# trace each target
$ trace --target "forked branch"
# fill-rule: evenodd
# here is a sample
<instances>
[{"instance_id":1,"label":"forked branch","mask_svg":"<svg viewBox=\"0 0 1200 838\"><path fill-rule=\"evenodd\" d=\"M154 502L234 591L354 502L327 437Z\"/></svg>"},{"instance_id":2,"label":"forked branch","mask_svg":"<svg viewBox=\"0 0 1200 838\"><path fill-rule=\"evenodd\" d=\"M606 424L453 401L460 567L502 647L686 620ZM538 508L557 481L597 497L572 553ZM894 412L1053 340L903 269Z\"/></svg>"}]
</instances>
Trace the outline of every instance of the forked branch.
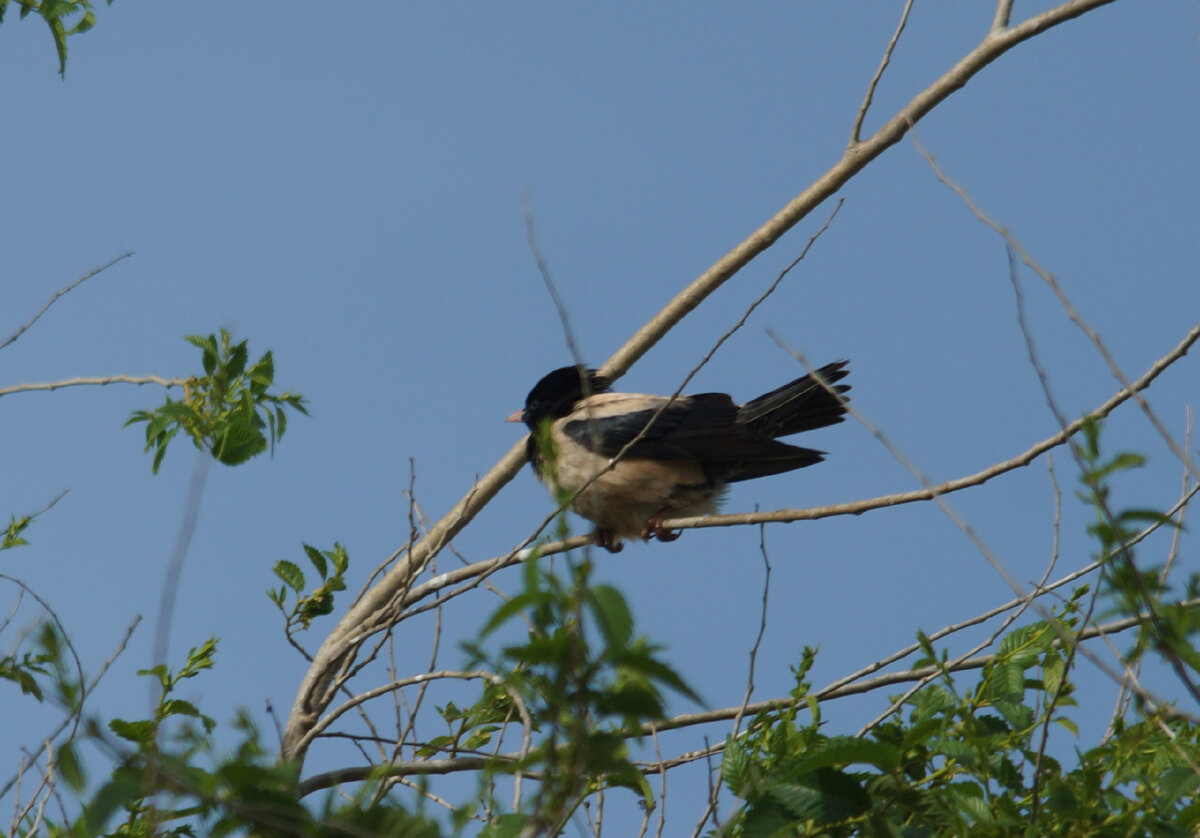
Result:
<instances>
[{"instance_id":1,"label":"forked branch","mask_svg":"<svg viewBox=\"0 0 1200 838\"><path fill-rule=\"evenodd\" d=\"M993 61L1017 45L1049 29L1109 3L1114 0L1070 0L1012 27L989 31L981 42L943 75L915 97L867 139L852 145L830 169L679 293L602 366L599 372L615 381L671 329L733 275L770 246L887 149L902 139L911 127ZM307 735L336 694L335 676L364 640L391 624L389 617L397 603L425 567L519 471L524 461L524 441L517 443L430 531L426 537L415 545L351 609L327 637L301 683L285 729L282 751L284 758L303 759Z\"/></svg>"}]
</instances>

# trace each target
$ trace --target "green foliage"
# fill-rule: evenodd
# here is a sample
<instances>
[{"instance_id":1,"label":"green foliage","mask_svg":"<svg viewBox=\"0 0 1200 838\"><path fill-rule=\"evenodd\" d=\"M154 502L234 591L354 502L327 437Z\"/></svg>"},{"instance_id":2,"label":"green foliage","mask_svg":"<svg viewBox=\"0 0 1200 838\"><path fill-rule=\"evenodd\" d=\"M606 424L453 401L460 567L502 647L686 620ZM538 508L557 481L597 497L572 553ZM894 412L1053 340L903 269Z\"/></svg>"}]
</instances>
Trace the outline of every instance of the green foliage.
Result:
<instances>
[{"instance_id":1,"label":"green foliage","mask_svg":"<svg viewBox=\"0 0 1200 838\"><path fill-rule=\"evenodd\" d=\"M248 366L247 341L232 345L229 333L223 328L218 335L190 336L185 338L202 351L203 376L192 378L184 385L184 400L176 401L167 396L165 403L154 411L135 411L124 426L145 421L146 451L155 450L152 470L157 473L170 441L183 430L199 449L209 451L216 460L227 465L238 465L269 449L273 454L275 443L284 435L287 425L286 407L307 415L303 398L299 393L285 392L277 395L269 392L274 380L273 354L268 350L257 362Z\"/></svg>"},{"instance_id":2,"label":"green foliage","mask_svg":"<svg viewBox=\"0 0 1200 838\"><path fill-rule=\"evenodd\" d=\"M63 654L63 639L54 620L43 620L32 634L34 650L20 650L27 638L23 633L11 653L0 656L0 679L15 683L22 693L42 702L46 698L43 682L51 682L55 688L54 696L75 713L81 693L81 685L65 664ZM32 515L12 516L0 542L0 552L29 544L23 535L40 513ZM8 626L9 620L0 622L0 632ZM42 512L54 505L55 500Z\"/></svg>"},{"instance_id":3,"label":"green foliage","mask_svg":"<svg viewBox=\"0 0 1200 838\"><path fill-rule=\"evenodd\" d=\"M1129 835L1190 836L1200 831L1200 726L1166 708L1151 709L1136 701L1127 715L1116 715L1105 738L1092 748L1075 747L1075 766L1064 766L1049 748L1052 730L1079 736L1071 712L1078 700L1072 676L1077 631L1090 623L1092 591L1084 585L1046 620L1014 629L1002 638L977 680L967 683L949 671L947 654L918 634L924 665L936 676L905 699L899 712L856 738L822 733L814 702L808 701L813 719L804 726L796 721L811 655L801 664L792 708L756 716L743 736L727 739L721 777L744 805L719 834L759 838L770 836L1125 836ZM1190 642L1200 616L1194 602L1200 583L1190 577L1183 600L1170 602L1165 568L1137 569L1132 544L1143 526L1172 524L1160 511L1112 508L1111 479L1145 462L1137 454L1100 455L1100 423L1088 422L1076 450L1081 466L1082 500L1097 511L1097 523L1088 528L1099 544L1111 615L1138 619L1138 636L1126 659L1135 662L1147 648L1164 655L1189 691L1198 658Z\"/></svg>"},{"instance_id":4,"label":"green foliage","mask_svg":"<svg viewBox=\"0 0 1200 838\"><path fill-rule=\"evenodd\" d=\"M88 0L15 0L16 5L20 7L19 17L23 19L32 13L38 14L48 26L54 40L59 62L59 74L64 77L67 54L67 36L84 33L91 29L95 23L93 4ZM11 0L0 0L0 22L2 22ZM106 0L107 5L111 5L112 0Z\"/></svg>"},{"instance_id":5,"label":"green foliage","mask_svg":"<svg viewBox=\"0 0 1200 838\"><path fill-rule=\"evenodd\" d=\"M1200 783L1200 730L1171 716L1147 715L1130 724L1120 723L1098 747L1077 753L1077 764L1069 770L1044 751L1043 733L1047 721L1074 730L1062 711L1074 705L1074 685L1064 678L1062 651L1055 632L1041 622L1008 633L976 683L965 686L947 672L904 702L905 716L885 721L861 737L826 735L819 730L819 721L798 725L795 709L759 714L743 737L727 739L722 778L745 805L721 834L741 836L827 836L1192 835L1200 822L1196 791ZM1057 618L1072 625L1079 604L1077 595Z\"/></svg>"},{"instance_id":6,"label":"green foliage","mask_svg":"<svg viewBox=\"0 0 1200 838\"><path fill-rule=\"evenodd\" d=\"M71 824L53 828L52 834L67 836L175 836L251 834L262 836L313 836L393 835L414 838L438 838L438 828L423 817L412 815L390 797L378 797L378 784L367 783L351 801L330 795L322 805L309 808L301 803L298 790L298 765L277 762L261 742L259 732L244 712L232 724L239 740L233 751L215 757L214 734L218 724L191 703L175 695L180 684L212 668L216 647L215 638L190 651L183 667L176 673L161 664L138 673L157 681L160 696L151 718L136 720L113 719L107 727L126 748L111 776L96 792L80 817Z\"/></svg>"},{"instance_id":7,"label":"green foliage","mask_svg":"<svg viewBox=\"0 0 1200 838\"><path fill-rule=\"evenodd\" d=\"M1134 644L1125 657L1128 664L1136 663L1151 649L1167 661L1199 702L1200 696L1193 679L1200 671L1200 657L1191 643L1200 627L1200 612L1189 604L1200 592L1200 575L1193 573L1185 580L1182 600L1168 601L1174 591L1165 564L1143 565L1137 561L1133 542L1141 529L1149 525L1176 527L1176 522L1158 510L1139 508L1111 510L1110 477L1143 466L1145 457L1124 451L1106 459L1101 453L1100 440L1101 423L1091 420L1082 428L1082 441L1073 448L1083 467L1080 481L1083 487L1077 496L1095 510L1096 520L1088 529L1100 544L1100 556L1105 561L1103 591L1110 605L1109 613L1124 616L1144 616Z\"/></svg>"},{"instance_id":8,"label":"green foliage","mask_svg":"<svg viewBox=\"0 0 1200 838\"><path fill-rule=\"evenodd\" d=\"M23 534L33 520L32 516L22 516L20 519L13 515L5 531L3 539L0 542L0 551L20 546L25 546L29 543L23 538Z\"/></svg>"},{"instance_id":9,"label":"green foliage","mask_svg":"<svg viewBox=\"0 0 1200 838\"><path fill-rule=\"evenodd\" d=\"M467 646L476 664L487 662L503 683L486 686L482 699L465 711L451 704L441 709L453 732L437 744L451 749L482 746L504 723L517 721L521 707L527 715L532 744L526 756L515 762L497 762L491 770L495 773L534 771L543 777L526 811L493 820L484 835L554 834L589 794L606 787L625 787L639 794L647 806L654 805L649 785L628 752L627 741L639 738L644 724L664 717L666 689L698 701L697 696L661 656L661 648L635 633L633 617L623 596L613 587L591 583L591 561L567 562L566 580L544 568L541 560L531 559L524 564L522 591L496 609L482 628L483 640L523 617L529 628L523 641L502 646L498 654L489 655L476 643Z\"/></svg>"},{"instance_id":10,"label":"green foliage","mask_svg":"<svg viewBox=\"0 0 1200 838\"><path fill-rule=\"evenodd\" d=\"M285 617L285 630L290 637L297 630L308 629L315 618L332 613L334 605L334 593L345 589L345 576L349 563L348 553L340 543L335 542L332 550L322 551L306 543L301 543L305 554L322 579L322 585L308 594L303 593L307 585L304 573L298 565L286 560L278 560L273 567L273 571L284 584L277 589L268 589L267 595ZM286 605L289 588L296 596L296 600L289 611Z\"/></svg>"},{"instance_id":11,"label":"green foliage","mask_svg":"<svg viewBox=\"0 0 1200 838\"><path fill-rule=\"evenodd\" d=\"M6 680L16 684L23 694L31 695L40 702L45 698L37 677L50 675L46 666L51 660L43 653L14 650L13 653L0 656L0 680ZM0 543L0 551L27 545L23 534L33 520L32 516L23 516L19 518L13 515Z\"/></svg>"}]
</instances>

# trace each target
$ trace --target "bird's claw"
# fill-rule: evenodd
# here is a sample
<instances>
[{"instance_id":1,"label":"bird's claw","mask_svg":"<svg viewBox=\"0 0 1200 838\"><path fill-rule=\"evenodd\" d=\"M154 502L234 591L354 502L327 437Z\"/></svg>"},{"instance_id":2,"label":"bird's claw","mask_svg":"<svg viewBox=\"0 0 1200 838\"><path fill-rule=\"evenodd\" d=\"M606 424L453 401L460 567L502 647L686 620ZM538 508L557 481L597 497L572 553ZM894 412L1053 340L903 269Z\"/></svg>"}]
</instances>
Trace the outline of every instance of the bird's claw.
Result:
<instances>
[{"instance_id":1,"label":"bird's claw","mask_svg":"<svg viewBox=\"0 0 1200 838\"><path fill-rule=\"evenodd\" d=\"M623 550L624 545L615 536L612 530L601 528L597 528L593 534L593 540L596 545L605 549L611 553L617 553Z\"/></svg>"},{"instance_id":2,"label":"bird's claw","mask_svg":"<svg viewBox=\"0 0 1200 838\"><path fill-rule=\"evenodd\" d=\"M662 542L671 542L677 540L681 534L680 530L673 531L668 529L663 526L663 522L666 517L665 510L650 518L642 534L642 538L654 538Z\"/></svg>"}]
</instances>

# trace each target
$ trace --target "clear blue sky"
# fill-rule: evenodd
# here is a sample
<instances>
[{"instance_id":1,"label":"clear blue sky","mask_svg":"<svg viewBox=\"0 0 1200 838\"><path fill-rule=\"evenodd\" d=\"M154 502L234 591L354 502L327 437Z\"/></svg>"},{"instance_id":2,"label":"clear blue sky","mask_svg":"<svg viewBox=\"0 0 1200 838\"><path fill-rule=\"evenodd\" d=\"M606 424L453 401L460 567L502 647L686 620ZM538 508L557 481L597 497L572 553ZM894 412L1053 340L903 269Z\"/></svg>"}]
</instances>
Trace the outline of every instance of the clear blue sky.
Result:
<instances>
[{"instance_id":1,"label":"clear blue sky","mask_svg":"<svg viewBox=\"0 0 1200 838\"><path fill-rule=\"evenodd\" d=\"M0 163L0 340L73 278L129 249L137 254L73 292L0 356L0 386L86 375L191 375L199 355L181 336L227 328L276 354L278 383L310 398L312 419L294 421L275 458L210 473L172 627L172 661L213 633L222 637L216 668L185 691L223 723L243 705L267 726L265 701L285 716L303 670L264 594L275 559L301 560L300 543L347 545L355 589L406 538L410 457L423 510L437 518L518 438L504 420L540 375L570 358L526 241L521 196L530 194L540 241L588 361L601 363L680 289L836 161L902 4L767 3L718 9L678 3L581 6L546 4L263 6L236 15L216 5L122 2L99 10L96 30L73 40L64 82L43 24L11 12L0 29L5 147ZM1132 377L1176 343L1199 314L1200 54L1195 3L1125 1L1068 24L1002 57L919 125L919 138L949 173L1049 269ZM1004 248L904 140L844 189L845 207L809 257L691 385L748 399L798 374L796 363L764 334L768 326L815 361L851 358L854 402L934 481L961 476L1017 454L1055 431L1018 329ZM23 579L56 608L93 673L137 613L147 615L92 706L105 716L144 714L148 698L132 672L148 665L166 561L179 524L196 454L179 441L154 477L138 431L120 429L129 412L161 403L162 391L121 385L6 396L0 402L0 514L33 512L67 487L72 492L28 534L33 545L2 556L0 571ZM756 699L784 694L800 647L821 647L813 681L820 686L934 630L1010 598L1006 584L944 515L929 504L765 530L773 567L768 630L758 660ZM690 531L674 544L635 545L599 560L599 577L625 591L640 622L713 708L741 701L764 583L755 528ZM830 456L813 469L738 486L728 511L824 505L915 488L917 482L852 421L804 440ZM633 368L622 387L668 392L799 250L829 212L828 204L739 274ZM1052 550L1053 491L1043 462L951 500L1019 581L1040 578ZM983 37L990 4L918 4L865 125L870 131ZM1098 405L1118 388L1103 362L1035 276L1023 273L1033 331L1057 398L1072 415ZM455 544L470 561L504 553L546 515L550 501L526 470ZM1147 453L1152 467L1118 487L1118 503L1168 507L1178 494L1180 468L1142 416L1129 409L1112 421L1107 445ZM54 717L3 688L0 737L6 767L51 728ZM1087 511L1073 498L1074 470L1061 451L1054 460L1063 494L1061 573L1088 562ZM1179 440L1197 387L1194 363L1186 360L1148 391L1154 409ZM442 665L462 664L452 641L471 632L493 602L482 597L449 610ZM1080 676L1099 696L1083 717L1085 742L1103 728L1114 689L1085 665ZM884 697L827 707L829 730L852 730L884 706ZM671 814L690 831L704 779L674 785ZM400 637L410 672L427 666L428 637L418 630ZM27 602L3 636L6 653L35 611ZM1166 554L1161 537L1143 549L1147 563ZM1184 540L1183 568L1197 569L1190 541Z\"/></svg>"}]
</instances>

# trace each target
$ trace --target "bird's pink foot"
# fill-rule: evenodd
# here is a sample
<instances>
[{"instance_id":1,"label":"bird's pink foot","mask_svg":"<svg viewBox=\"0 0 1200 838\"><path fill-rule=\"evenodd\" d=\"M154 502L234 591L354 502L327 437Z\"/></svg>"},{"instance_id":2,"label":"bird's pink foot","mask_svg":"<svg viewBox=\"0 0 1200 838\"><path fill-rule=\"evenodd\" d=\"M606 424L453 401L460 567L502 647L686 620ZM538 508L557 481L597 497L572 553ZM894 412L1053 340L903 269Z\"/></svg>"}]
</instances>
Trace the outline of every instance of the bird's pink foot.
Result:
<instances>
[{"instance_id":1,"label":"bird's pink foot","mask_svg":"<svg viewBox=\"0 0 1200 838\"><path fill-rule=\"evenodd\" d=\"M673 531L666 529L663 525L663 521L667 518L666 509L658 513L648 520L645 528L642 532L642 538L655 538L662 542L671 542L676 540L681 536L681 531Z\"/></svg>"},{"instance_id":2,"label":"bird's pink foot","mask_svg":"<svg viewBox=\"0 0 1200 838\"><path fill-rule=\"evenodd\" d=\"M611 553L618 553L623 549L624 545L615 536L612 530L598 527L593 533L592 537L595 544Z\"/></svg>"}]
</instances>

